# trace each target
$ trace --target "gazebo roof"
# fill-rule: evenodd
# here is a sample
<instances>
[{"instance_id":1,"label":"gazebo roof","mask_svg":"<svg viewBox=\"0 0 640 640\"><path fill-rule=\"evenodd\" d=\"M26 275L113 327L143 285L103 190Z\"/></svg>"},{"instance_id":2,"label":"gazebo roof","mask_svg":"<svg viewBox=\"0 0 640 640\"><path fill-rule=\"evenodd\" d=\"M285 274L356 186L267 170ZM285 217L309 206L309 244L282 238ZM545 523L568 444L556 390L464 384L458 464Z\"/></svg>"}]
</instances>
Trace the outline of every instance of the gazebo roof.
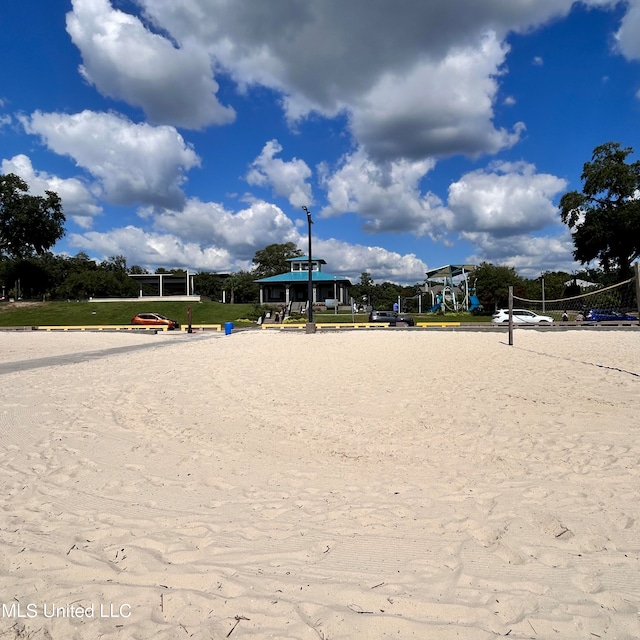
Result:
<instances>
[{"instance_id":1,"label":"gazebo roof","mask_svg":"<svg viewBox=\"0 0 640 640\"><path fill-rule=\"evenodd\" d=\"M426 274L427 278L450 278L473 271L477 268L477 265L447 265L439 268L427 271Z\"/></svg>"},{"instance_id":2,"label":"gazebo roof","mask_svg":"<svg viewBox=\"0 0 640 640\"><path fill-rule=\"evenodd\" d=\"M298 272L288 272L265 278L255 280L256 283L271 283L275 284L298 283L308 282L309 271L302 271ZM317 271L312 271L312 282L334 282L347 283L348 286L351 286L351 282L346 278Z\"/></svg>"}]
</instances>

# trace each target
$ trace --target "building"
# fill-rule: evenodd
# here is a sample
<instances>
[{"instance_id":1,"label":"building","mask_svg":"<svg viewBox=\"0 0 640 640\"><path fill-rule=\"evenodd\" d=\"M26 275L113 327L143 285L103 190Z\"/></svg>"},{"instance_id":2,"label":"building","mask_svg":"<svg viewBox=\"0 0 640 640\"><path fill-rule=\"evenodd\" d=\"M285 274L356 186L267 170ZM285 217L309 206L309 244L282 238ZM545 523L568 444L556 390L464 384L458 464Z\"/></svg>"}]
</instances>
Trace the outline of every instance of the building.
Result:
<instances>
[{"instance_id":1,"label":"building","mask_svg":"<svg viewBox=\"0 0 640 640\"><path fill-rule=\"evenodd\" d=\"M194 293L194 284L193 279L195 274L187 271L182 274L165 273L145 274L129 274L129 277L133 279L137 282L139 289L139 298L148 300L157 301L165 300L170 301L200 301L200 296Z\"/></svg>"},{"instance_id":2,"label":"building","mask_svg":"<svg viewBox=\"0 0 640 640\"><path fill-rule=\"evenodd\" d=\"M259 287L259 298L260 304L266 304L273 303L286 305L304 303L305 308L308 298L309 257L303 256L289 259L290 268L289 272L255 280ZM327 263L323 260L311 258L312 272L313 304L324 304L329 307L349 304L348 291L351 283L348 279L323 272L321 266Z\"/></svg>"}]
</instances>

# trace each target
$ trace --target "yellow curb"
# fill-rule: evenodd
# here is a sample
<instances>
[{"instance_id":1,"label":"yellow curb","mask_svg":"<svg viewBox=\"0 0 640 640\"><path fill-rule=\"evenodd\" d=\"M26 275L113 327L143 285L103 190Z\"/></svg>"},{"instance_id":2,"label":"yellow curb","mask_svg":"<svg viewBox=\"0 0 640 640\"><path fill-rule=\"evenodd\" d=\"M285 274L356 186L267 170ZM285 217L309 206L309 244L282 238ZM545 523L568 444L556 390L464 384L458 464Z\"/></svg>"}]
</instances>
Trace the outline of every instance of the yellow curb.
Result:
<instances>
[{"instance_id":1,"label":"yellow curb","mask_svg":"<svg viewBox=\"0 0 640 640\"><path fill-rule=\"evenodd\" d=\"M155 326L131 325L46 325L42 326L34 326L34 330L55 331L86 331L90 330L97 331L111 330L120 331L144 330L167 331L169 327Z\"/></svg>"},{"instance_id":2,"label":"yellow curb","mask_svg":"<svg viewBox=\"0 0 640 640\"><path fill-rule=\"evenodd\" d=\"M430 322L428 323L418 323L415 325L422 328L441 327L457 327L461 326L461 322L440 322L442 323L434 322Z\"/></svg>"},{"instance_id":3,"label":"yellow curb","mask_svg":"<svg viewBox=\"0 0 640 640\"><path fill-rule=\"evenodd\" d=\"M218 331L222 330L222 324L191 324L192 329L198 329L202 330L207 329ZM180 331L184 332L188 330L188 325L182 325Z\"/></svg>"}]
</instances>

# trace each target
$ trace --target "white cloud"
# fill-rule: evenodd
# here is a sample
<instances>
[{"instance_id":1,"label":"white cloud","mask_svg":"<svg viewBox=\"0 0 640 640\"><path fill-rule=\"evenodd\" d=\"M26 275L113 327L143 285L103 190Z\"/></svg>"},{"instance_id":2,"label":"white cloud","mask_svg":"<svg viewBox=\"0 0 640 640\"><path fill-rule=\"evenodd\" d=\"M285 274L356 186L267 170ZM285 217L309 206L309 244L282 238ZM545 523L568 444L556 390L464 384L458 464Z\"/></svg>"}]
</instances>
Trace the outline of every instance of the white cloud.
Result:
<instances>
[{"instance_id":1,"label":"white cloud","mask_svg":"<svg viewBox=\"0 0 640 640\"><path fill-rule=\"evenodd\" d=\"M499 238L483 232L468 234L469 239L473 241L476 247L476 252L468 258L470 262L478 264L484 261L496 264L500 264L514 267L521 276L528 278L538 277L542 272L552 270L560 270L571 272L581 267L571 258L573 247L570 234L566 232L558 236L545 236L517 235L507 238Z\"/></svg>"},{"instance_id":2,"label":"white cloud","mask_svg":"<svg viewBox=\"0 0 640 640\"><path fill-rule=\"evenodd\" d=\"M640 60L640 0L627 0L628 4L628 10L622 21L620 28L616 34L617 43L622 54L629 60Z\"/></svg>"},{"instance_id":3,"label":"white cloud","mask_svg":"<svg viewBox=\"0 0 640 640\"><path fill-rule=\"evenodd\" d=\"M542 66L544 65L544 61L543 58L539 56L535 56L533 59L532 64L535 66Z\"/></svg>"},{"instance_id":4,"label":"white cloud","mask_svg":"<svg viewBox=\"0 0 640 640\"><path fill-rule=\"evenodd\" d=\"M494 34L487 34L478 45L453 48L440 60L420 60L411 68L384 74L371 89L357 100L352 108L351 122L354 135L372 156L380 159L403 157L417 159L435 155L494 153L517 142L524 127L523 123L517 123L512 132L492 127L493 105L498 87L496 77L503 62L507 48L499 43Z\"/></svg>"},{"instance_id":5,"label":"white cloud","mask_svg":"<svg viewBox=\"0 0 640 640\"><path fill-rule=\"evenodd\" d=\"M436 165L433 160L410 161L401 160L379 164L369 160L361 148L352 154L344 157L339 168L331 174L326 166L321 167L321 181L327 192L328 205L320 212L323 217L335 216L350 212L356 213L364 219L363 230L371 232L410 232L417 236L429 235L437 239L451 224L450 215L436 196L430 193L423 195L419 189L419 181Z\"/></svg>"},{"instance_id":6,"label":"white cloud","mask_svg":"<svg viewBox=\"0 0 640 640\"><path fill-rule=\"evenodd\" d=\"M70 245L87 252L101 255L103 260L112 255L125 255L129 265L135 264L151 269L158 267L184 267L197 270L222 272L246 269L249 264L235 259L227 249L216 247L203 247L196 243L188 243L173 235L146 231L136 227L129 226L104 232L89 232L82 234L71 234L68 239Z\"/></svg>"},{"instance_id":7,"label":"white cloud","mask_svg":"<svg viewBox=\"0 0 640 640\"><path fill-rule=\"evenodd\" d=\"M28 133L40 136L48 147L57 154L71 156L78 165L85 169L100 181L106 199L113 203L122 205L141 204L171 208L181 208L185 202L181 186L185 180L184 172L200 164L199 158L173 127L165 126L154 127L144 123L136 124L116 114L85 111L72 115L36 112L28 117L22 117L22 124Z\"/></svg>"},{"instance_id":8,"label":"white cloud","mask_svg":"<svg viewBox=\"0 0 640 640\"><path fill-rule=\"evenodd\" d=\"M282 147L277 140L272 140L266 143L261 153L252 163L246 179L251 186L271 186L276 194L287 198L292 206L312 205L313 201L311 187L306 181L311 177L312 172L304 161L296 158L287 162L274 156L282 152Z\"/></svg>"},{"instance_id":9,"label":"white cloud","mask_svg":"<svg viewBox=\"0 0 640 640\"><path fill-rule=\"evenodd\" d=\"M551 237L542 242L529 234L550 225L560 226L558 210L551 200L566 187L566 181L552 175L536 173L535 166L525 163L494 163L487 169L468 173L450 186L446 205L431 193L420 193L419 182L433 166L433 161L416 162L402 161L386 164L386 170L371 161L360 150L344 159L343 165L332 175L326 174L323 179L330 205L321 213L326 216L352 211L365 219L365 228L374 231L410 231L416 235L428 235L435 240L448 241L451 234L457 232L460 238L471 243L479 253L478 260L511 264L520 270L535 269L535 264L544 263L546 269L559 262L575 265L571 258L571 238L556 241ZM378 278L405 281L420 268L425 272L426 264L416 268L406 255L401 264L394 255L388 264L399 263L400 274L370 260L371 270L378 273ZM367 253L363 251L352 253L355 260L365 261Z\"/></svg>"},{"instance_id":10,"label":"white cloud","mask_svg":"<svg viewBox=\"0 0 640 640\"><path fill-rule=\"evenodd\" d=\"M259 200L251 202L248 207L236 212L229 211L217 203L205 203L194 199L189 201L182 212L167 211L154 216L154 224L156 229L163 232L169 232L185 242L196 243L202 247L213 246L224 248L241 260L251 260L256 251L273 243L298 242L299 237L291 220L275 205Z\"/></svg>"},{"instance_id":11,"label":"white cloud","mask_svg":"<svg viewBox=\"0 0 640 640\"><path fill-rule=\"evenodd\" d=\"M34 195L45 195L46 190L54 191L60 196L65 215L72 218L78 225L84 228L91 228L94 217L102 214L102 208L97 205L90 188L77 178L64 179L34 170L30 158L20 153L8 160L3 160L0 166L0 174L13 173L21 177L29 186L29 192Z\"/></svg>"},{"instance_id":12,"label":"white cloud","mask_svg":"<svg viewBox=\"0 0 640 640\"><path fill-rule=\"evenodd\" d=\"M219 0L139 0L148 19L159 29L166 29L179 44L195 41L207 49L240 86L264 85L281 92L288 119L295 121L313 111L331 117L343 112L349 116L355 139L377 158L422 158L435 155L492 153L516 142L522 129L514 123L511 131L494 128L492 105L496 95L497 80L506 51L505 38L510 31L525 32L569 11L574 0L511 0L507 2L483 2L464 0L452 3L404 0L401 11L389 0L325 0L316 3L305 0L273 0L267 4L243 0L230 2Z\"/></svg>"},{"instance_id":13,"label":"white cloud","mask_svg":"<svg viewBox=\"0 0 640 640\"><path fill-rule=\"evenodd\" d=\"M507 48L504 40L511 31L524 33L568 13L575 0L512 0L508 2L482 2L466 0L446 4L419 0L404 0L402 12L389 0L322 0L272 0L266 4L247 0L137 0L144 12L144 20L113 8L108 0L73 0L73 11L68 14L68 30L83 55L82 74L104 94L142 107L153 121L195 128L230 121L235 114L217 101L212 63L231 77L242 90L258 84L280 91L288 120L292 123L314 112L330 117L345 112L356 140L375 159L422 158L460 153L475 156L512 146L519 140L524 124L515 122L505 128L495 126L493 108ZM617 35L621 50L629 57L639 57L640 45L635 37L640 19L640 0L629 0L629 10ZM616 5L615 0L584 0L584 4L596 7Z\"/></svg>"},{"instance_id":14,"label":"white cloud","mask_svg":"<svg viewBox=\"0 0 640 640\"><path fill-rule=\"evenodd\" d=\"M525 163L496 163L491 166L489 171L479 170L466 174L449 188L448 206L455 217L453 228L461 233L462 237L471 238L470 233L487 232L496 237L502 237L538 230L550 224L558 224L559 220L558 210L551 200L566 187L566 181L550 174L537 174L533 165Z\"/></svg>"},{"instance_id":15,"label":"white cloud","mask_svg":"<svg viewBox=\"0 0 640 640\"><path fill-rule=\"evenodd\" d=\"M213 77L211 62L207 50L190 38L177 47L166 37L149 31L138 18L113 8L108 0L72 0L73 10L67 14L67 30L82 56L83 64L80 69L82 75L104 95L142 108L152 122L198 129L210 124L223 124L233 121L235 114L233 110L220 104L216 97L218 86Z\"/></svg>"},{"instance_id":16,"label":"white cloud","mask_svg":"<svg viewBox=\"0 0 640 640\"><path fill-rule=\"evenodd\" d=\"M347 243L336 239L314 239L313 252L327 261L327 271L333 274L349 277L354 285L359 281L362 272L368 272L376 282L390 281L400 284L413 284L424 281L427 265L413 254L402 254L385 249L381 247Z\"/></svg>"}]
</instances>

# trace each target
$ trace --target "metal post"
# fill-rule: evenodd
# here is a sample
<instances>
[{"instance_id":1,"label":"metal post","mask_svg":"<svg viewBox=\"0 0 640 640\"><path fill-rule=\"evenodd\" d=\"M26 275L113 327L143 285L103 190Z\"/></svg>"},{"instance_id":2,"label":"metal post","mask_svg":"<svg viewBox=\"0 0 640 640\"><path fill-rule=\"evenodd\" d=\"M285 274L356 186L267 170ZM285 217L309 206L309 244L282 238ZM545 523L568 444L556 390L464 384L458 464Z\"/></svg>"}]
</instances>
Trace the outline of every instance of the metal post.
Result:
<instances>
[{"instance_id":1,"label":"metal post","mask_svg":"<svg viewBox=\"0 0 640 640\"><path fill-rule=\"evenodd\" d=\"M635 263L635 275L636 297L636 301L638 313L640 319L640 260Z\"/></svg>"},{"instance_id":2,"label":"metal post","mask_svg":"<svg viewBox=\"0 0 640 640\"><path fill-rule=\"evenodd\" d=\"M544 314L545 310L545 281L544 276L541 277L542 297L542 311Z\"/></svg>"},{"instance_id":3,"label":"metal post","mask_svg":"<svg viewBox=\"0 0 640 640\"><path fill-rule=\"evenodd\" d=\"M308 325L313 325L313 291L312 268L312 245L311 226L313 223L311 216L311 214L306 206L302 206L302 208L306 213L308 221ZM312 327L308 326L307 331L311 332Z\"/></svg>"},{"instance_id":4,"label":"metal post","mask_svg":"<svg viewBox=\"0 0 640 640\"><path fill-rule=\"evenodd\" d=\"M508 291L508 297L509 319L508 328L509 334L509 345L513 347L513 286L509 286Z\"/></svg>"}]
</instances>

